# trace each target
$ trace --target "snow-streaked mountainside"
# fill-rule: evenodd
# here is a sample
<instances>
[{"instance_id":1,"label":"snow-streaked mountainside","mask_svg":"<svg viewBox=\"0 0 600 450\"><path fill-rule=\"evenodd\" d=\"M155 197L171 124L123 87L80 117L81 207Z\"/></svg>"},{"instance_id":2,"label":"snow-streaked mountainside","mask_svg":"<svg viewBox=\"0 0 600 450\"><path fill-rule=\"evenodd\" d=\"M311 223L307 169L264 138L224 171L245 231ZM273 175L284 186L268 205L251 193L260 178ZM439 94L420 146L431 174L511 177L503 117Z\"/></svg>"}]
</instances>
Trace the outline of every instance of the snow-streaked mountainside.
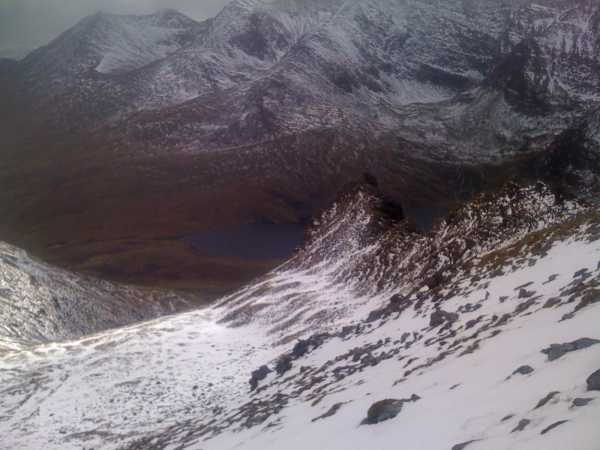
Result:
<instances>
[{"instance_id":1,"label":"snow-streaked mountainside","mask_svg":"<svg viewBox=\"0 0 600 450\"><path fill-rule=\"evenodd\" d=\"M600 267L600 221L596 207L558 197L543 183L528 187L508 186L496 194L486 194L457 209L425 235L402 218L400 207L382 199L374 186L357 186L342 196L314 224L307 243L288 263L211 307L60 343L22 344L0 357L0 449L170 449L303 449L309 447L346 450L370 448L393 449L400 445L416 449L551 449L596 450L600 437L597 421L600 405L600 335L598 331Z\"/></svg>"},{"instance_id":2,"label":"snow-streaked mountainside","mask_svg":"<svg viewBox=\"0 0 600 450\"><path fill-rule=\"evenodd\" d=\"M11 245L0 243L0 354L14 345L28 345L72 339L96 332L162 316L191 308L201 302L192 295L178 295L173 293L122 286L58 269L38 261Z\"/></svg>"}]
</instances>

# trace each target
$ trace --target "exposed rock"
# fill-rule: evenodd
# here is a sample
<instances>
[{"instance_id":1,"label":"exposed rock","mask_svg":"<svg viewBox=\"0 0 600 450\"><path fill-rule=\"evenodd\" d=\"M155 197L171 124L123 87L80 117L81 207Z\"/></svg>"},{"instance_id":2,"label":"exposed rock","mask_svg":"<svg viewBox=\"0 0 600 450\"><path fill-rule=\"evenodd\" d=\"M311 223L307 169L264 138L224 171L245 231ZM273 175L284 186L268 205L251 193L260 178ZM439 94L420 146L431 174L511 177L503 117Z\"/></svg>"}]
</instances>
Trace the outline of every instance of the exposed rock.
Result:
<instances>
[{"instance_id":1,"label":"exposed rock","mask_svg":"<svg viewBox=\"0 0 600 450\"><path fill-rule=\"evenodd\" d=\"M587 387L588 391L600 391L600 369L587 378Z\"/></svg>"},{"instance_id":2,"label":"exposed rock","mask_svg":"<svg viewBox=\"0 0 600 450\"><path fill-rule=\"evenodd\" d=\"M586 279L590 277L591 277L591 275L588 270L587 267L576 272L573 276L573 278L581 278L585 280Z\"/></svg>"},{"instance_id":3,"label":"exposed rock","mask_svg":"<svg viewBox=\"0 0 600 450\"><path fill-rule=\"evenodd\" d=\"M561 420L563 421L559 421L552 424L543 430L539 433L543 435L558 427L570 421L566 420Z\"/></svg>"},{"instance_id":4,"label":"exposed rock","mask_svg":"<svg viewBox=\"0 0 600 450\"><path fill-rule=\"evenodd\" d=\"M511 432L511 433L520 432L524 430L531 422L529 419L521 419L518 424Z\"/></svg>"},{"instance_id":5,"label":"exposed rock","mask_svg":"<svg viewBox=\"0 0 600 450\"><path fill-rule=\"evenodd\" d=\"M473 440L465 442L453 446L451 450L463 450L472 444L479 441L480 440Z\"/></svg>"},{"instance_id":6,"label":"exposed rock","mask_svg":"<svg viewBox=\"0 0 600 450\"><path fill-rule=\"evenodd\" d=\"M561 303L561 299L557 297L553 297L549 299L548 299L544 305L544 308L548 309L558 305Z\"/></svg>"},{"instance_id":7,"label":"exposed rock","mask_svg":"<svg viewBox=\"0 0 600 450\"><path fill-rule=\"evenodd\" d=\"M296 359L304 356L309 353L313 350L321 346L330 335L325 333L323 334L314 335L305 340L299 340L295 345L292 351L292 356Z\"/></svg>"},{"instance_id":8,"label":"exposed rock","mask_svg":"<svg viewBox=\"0 0 600 450\"><path fill-rule=\"evenodd\" d=\"M534 409L539 409L543 407L551 401L554 397L560 393L559 391L554 391L552 392L551 392L538 402L538 403Z\"/></svg>"},{"instance_id":9,"label":"exposed rock","mask_svg":"<svg viewBox=\"0 0 600 450\"><path fill-rule=\"evenodd\" d=\"M531 366L525 365L524 365L515 370L512 375L527 375L533 373L535 369L534 370Z\"/></svg>"},{"instance_id":10,"label":"exposed rock","mask_svg":"<svg viewBox=\"0 0 600 450\"><path fill-rule=\"evenodd\" d=\"M574 313L578 312L584 308L590 305L595 304L600 302L600 293L597 289L592 289L592 290L583 295L583 296L579 303L575 308Z\"/></svg>"},{"instance_id":11,"label":"exposed rock","mask_svg":"<svg viewBox=\"0 0 600 450\"><path fill-rule=\"evenodd\" d=\"M582 407L586 406L594 400L595 399L589 398L575 398L572 403L572 407Z\"/></svg>"},{"instance_id":12,"label":"exposed rock","mask_svg":"<svg viewBox=\"0 0 600 450\"><path fill-rule=\"evenodd\" d=\"M418 401L421 398L413 393L410 399L387 399L376 402L370 407L367 413L367 417L360 423L364 425L366 424L370 425L379 423L396 417L401 411L405 403L414 402Z\"/></svg>"},{"instance_id":13,"label":"exposed rock","mask_svg":"<svg viewBox=\"0 0 600 450\"><path fill-rule=\"evenodd\" d=\"M559 278L559 274L554 274L550 276L549 276L548 280L542 284L549 284L555 281Z\"/></svg>"},{"instance_id":14,"label":"exposed rock","mask_svg":"<svg viewBox=\"0 0 600 450\"><path fill-rule=\"evenodd\" d=\"M278 360L275 367L275 370L279 376L281 376L292 368L292 359L290 355L282 355Z\"/></svg>"},{"instance_id":15,"label":"exposed rock","mask_svg":"<svg viewBox=\"0 0 600 450\"><path fill-rule=\"evenodd\" d=\"M252 391L256 389L257 388L260 381L264 380L267 376L268 374L272 372L271 368L270 370L265 364L258 369L252 372L250 381L249 381L251 388Z\"/></svg>"},{"instance_id":16,"label":"exposed rock","mask_svg":"<svg viewBox=\"0 0 600 450\"><path fill-rule=\"evenodd\" d=\"M430 318L430 327L434 328L444 324L445 323L452 323L457 321L459 317L457 313L451 313L441 310L437 310L433 312Z\"/></svg>"},{"instance_id":17,"label":"exposed rock","mask_svg":"<svg viewBox=\"0 0 600 450\"><path fill-rule=\"evenodd\" d=\"M526 299L534 296L535 295L535 291L529 291L523 288L519 290L518 298L521 299Z\"/></svg>"},{"instance_id":18,"label":"exposed rock","mask_svg":"<svg viewBox=\"0 0 600 450\"><path fill-rule=\"evenodd\" d=\"M481 322L484 316L481 316L476 319L469 320L466 324L464 328L468 330L474 327Z\"/></svg>"},{"instance_id":19,"label":"exposed rock","mask_svg":"<svg viewBox=\"0 0 600 450\"><path fill-rule=\"evenodd\" d=\"M386 318L395 313L401 313L411 305L409 299L399 294L394 294L390 299L388 305L382 308L372 311L369 315L367 319L367 323L369 323L382 319Z\"/></svg>"},{"instance_id":20,"label":"exposed rock","mask_svg":"<svg viewBox=\"0 0 600 450\"><path fill-rule=\"evenodd\" d=\"M312 423L332 416L336 414L341 408L344 404L345 403L336 403L326 412L322 415L312 419Z\"/></svg>"},{"instance_id":21,"label":"exposed rock","mask_svg":"<svg viewBox=\"0 0 600 450\"><path fill-rule=\"evenodd\" d=\"M600 343L600 341L598 340L587 338L582 338L575 341L569 343L559 344L553 344L549 347L542 350L542 353L546 354L548 358L548 361L553 361L558 359L570 352L582 350L588 348L592 346Z\"/></svg>"},{"instance_id":22,"label":"exposed rock","mask_svg":"<svg viewBox=\"0 0 600 450\"><path fill-rule=\"evenodd\" d=\"M524 312L533 306L537 303L534 299L530 299L526 301L519 304L515 309L514 314L518 315Z\"/></svg>"}]
</instances>

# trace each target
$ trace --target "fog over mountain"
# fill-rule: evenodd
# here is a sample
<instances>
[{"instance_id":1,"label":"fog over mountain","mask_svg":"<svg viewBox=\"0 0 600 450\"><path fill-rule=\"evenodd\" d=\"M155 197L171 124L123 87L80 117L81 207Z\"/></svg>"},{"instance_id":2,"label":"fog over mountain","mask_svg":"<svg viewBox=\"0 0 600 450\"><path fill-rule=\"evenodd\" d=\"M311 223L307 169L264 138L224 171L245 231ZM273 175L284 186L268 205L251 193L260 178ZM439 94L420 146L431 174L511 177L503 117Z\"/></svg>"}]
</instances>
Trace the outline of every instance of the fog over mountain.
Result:
<instances>
[{"instance_id":1,"label":"fog over mountain","mask_svg":"<svg viewBox=\"0 0 600 450\"><path fill-rule=\"evenodd\" d=\"M71 0L3 0L0 4L0 57L6 57L18 59L23 57L30 51L49 42L74 24L83 17L98 11L102 11L120 14L147 14L163 8L173 8L185 13L195 19L200 20L213 16L229 1L225 0Z\"/></svg>"}]
</instances>

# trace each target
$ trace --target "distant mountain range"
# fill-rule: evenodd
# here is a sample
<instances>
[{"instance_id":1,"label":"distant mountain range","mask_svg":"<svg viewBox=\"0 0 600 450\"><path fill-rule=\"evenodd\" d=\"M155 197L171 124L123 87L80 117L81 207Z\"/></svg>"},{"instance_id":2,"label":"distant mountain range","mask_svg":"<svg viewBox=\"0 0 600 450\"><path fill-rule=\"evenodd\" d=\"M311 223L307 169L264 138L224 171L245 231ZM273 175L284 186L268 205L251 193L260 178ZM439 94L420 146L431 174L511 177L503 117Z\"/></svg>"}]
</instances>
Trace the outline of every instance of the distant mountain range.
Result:
<instances>
[{"instance_id":1,"label":"distant mountain range","mask_svg":"<svg viewBox=\"0 0 600 450\"><path fill-rule=\"evenodd\" d=\"M592 0L443 0L275 0L236 0L215 17L200 24L172 9L147 16L96 15L86 18L45 47L36 50L21 61L0 61L0 131L3 137L0 201L4 208L0 231L7 239L68 266L78 265L125 280L173 278L164 268L189 265L189 253L163 249L162 242L221 227L249 223L296 223L305 221L334 198L340 188L367 173L375 177L385 194L412 210L445 207L483 188L496 186L508 178L540 177L590 188L598 184L600 126L600 6Z\"/></svg>"}]
</instances>

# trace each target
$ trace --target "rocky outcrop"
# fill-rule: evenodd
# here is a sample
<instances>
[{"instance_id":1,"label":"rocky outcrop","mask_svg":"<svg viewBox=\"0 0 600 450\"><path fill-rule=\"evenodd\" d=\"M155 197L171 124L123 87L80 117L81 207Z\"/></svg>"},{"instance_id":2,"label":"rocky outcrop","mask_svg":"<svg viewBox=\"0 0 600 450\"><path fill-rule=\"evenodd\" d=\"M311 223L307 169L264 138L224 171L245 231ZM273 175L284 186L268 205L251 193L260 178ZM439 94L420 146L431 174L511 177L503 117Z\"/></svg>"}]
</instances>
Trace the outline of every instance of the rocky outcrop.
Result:
<instances>
[{"instance_id":1,"label":"rocky outcrop","mask_svg":"<svg viewBox=\"0 0 600 450\"><path fill-rule=\"evenodd\" d=\"M542 350L542 353L546 354L549 361L553 361L558 359L564 356L565 354L585 349L595 345L600 344L599 340L587 338L582 338L575 341L569 343L559 344L553 344L549 347Z\"/></svg>"},{"instance_id":2,"label":"rocky outcrop","mask_svg":"<svg viewBox=\"0 0 600 450\"><path fill-rule=\"evenodd\" d=\"M367 413L367 417L362 421L362 425L372 425L395 418L402 410L405 404L418 401L421 398L413 393L410 399L404 399L400 400L396 399L387 399L379 401L371 405Z\"/></svg>"},{"instance_id":3,"label":"rocky outcrop","mask_svg":"<svg viewBox=\"0 0 600 450\"><path fill-rule=\"evenodd\" d=\"M586 382L588 391L600 391L600 370L595 372L587 378Z\"/></svg>"}]
</instances>

